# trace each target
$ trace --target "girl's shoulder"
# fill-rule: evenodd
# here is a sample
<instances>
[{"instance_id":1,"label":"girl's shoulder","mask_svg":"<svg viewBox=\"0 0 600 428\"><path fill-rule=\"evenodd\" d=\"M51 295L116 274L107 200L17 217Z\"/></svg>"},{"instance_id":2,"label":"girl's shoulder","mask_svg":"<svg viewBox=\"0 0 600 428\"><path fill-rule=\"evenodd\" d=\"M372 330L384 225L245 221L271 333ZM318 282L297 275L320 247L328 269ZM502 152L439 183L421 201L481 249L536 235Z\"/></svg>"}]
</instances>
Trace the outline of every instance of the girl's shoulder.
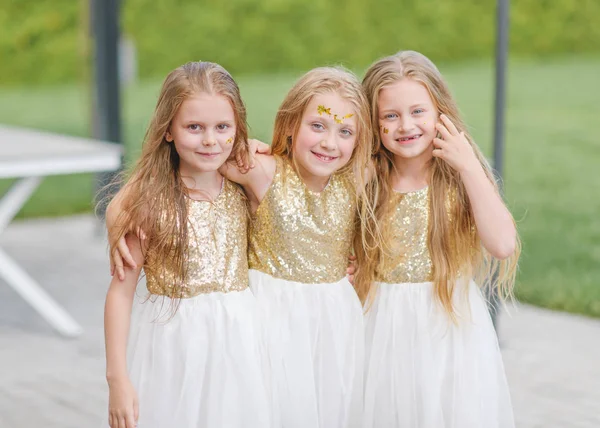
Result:
<instances>
[{"instance_id":1,"label":"girl's shoulder","mask_svg":"<svg viewBox=\"0 0 600 428\"><path fill-rule=\"evenodd\" d=\"M266 172L271 172L273 175L285 165L285 160L281 157L277 155L265 154L256 154L256 162L259 163Z\"/></svg>"}]
</instances>

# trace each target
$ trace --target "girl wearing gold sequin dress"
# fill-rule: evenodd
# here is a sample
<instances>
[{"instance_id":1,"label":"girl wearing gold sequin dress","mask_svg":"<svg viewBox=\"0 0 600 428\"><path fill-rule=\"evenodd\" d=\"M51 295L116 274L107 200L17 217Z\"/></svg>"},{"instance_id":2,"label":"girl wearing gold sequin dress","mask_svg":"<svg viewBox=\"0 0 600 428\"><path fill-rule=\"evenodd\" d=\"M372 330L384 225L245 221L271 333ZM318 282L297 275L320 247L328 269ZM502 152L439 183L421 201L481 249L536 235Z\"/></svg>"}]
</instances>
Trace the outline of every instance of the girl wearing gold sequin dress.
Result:
<instances>
[{"instance_id":1,"label":"girl wearing gold sequin dress","mask_svg":"<svg viewBox=\"0 0 600 428\"><path fill-rule=\"evenodd\" d=\"M123 191L118 196L120 214L110 233L112 246L124 235L137 267L125 269L124 279L113 278L106 298L105 319L107 377L109 388L109 424L113 428L153 427L157 428L174 427L181 428L270 427L270 413L260 354L255 300L248 286L246 200L238 187L219 174L218 169L230 156L247 151L246 112L236 84L223 67L207 62L193 62L178 68L169 74L163 85L152 121L147 132L141 157ZM136 299L135 290L142 266L145 272L147 292ZM127 231L142 229L146 237L142 241Z\"/></svg>"},{"instance_id":2,"label":"girl wearing gold sequin dress","mask_svg":"<svg viewBox=\"0 0 600 428\"><path fill-rule=\"evenodd\" d=\"M447 86L436 67L424 56L415 52L405 51L375 62L367 72L363 82L372 110L372 123L379 131L375 148L378 183L372 189L383 246L359 249L355 284L366 308L365 428L508 428L514 426L510 396L495 333L480 286L491 280L490 272L499 266L499 276L493 284L502 296L510 296L519 252L519 242L513 219L500 197L488 164L468 133Z\"/></svg>"},{"instance_id":3,"label":"girl wearing gold sequin dress","mask_svg":"<svg viewBox=\"0 0 600 428\"><path fill-rule=\"evenodd\" d=\"M363 178L362 172L370 159L369 111L360 84L352 74L337 68L318 68L309 72L300 79L286 96L276 116L271 156L256 156L256 167L243 175L235 168L229 168L225 174L244 187L253 212L249 237L250 286L256 296L264 325L272 384L275 426L289 428L337 428L361 426L363 375L363 318L361 304L346 276L347 261L352 247L353 229L357 220L357 202Z\"/></svg>"}]
</instances>

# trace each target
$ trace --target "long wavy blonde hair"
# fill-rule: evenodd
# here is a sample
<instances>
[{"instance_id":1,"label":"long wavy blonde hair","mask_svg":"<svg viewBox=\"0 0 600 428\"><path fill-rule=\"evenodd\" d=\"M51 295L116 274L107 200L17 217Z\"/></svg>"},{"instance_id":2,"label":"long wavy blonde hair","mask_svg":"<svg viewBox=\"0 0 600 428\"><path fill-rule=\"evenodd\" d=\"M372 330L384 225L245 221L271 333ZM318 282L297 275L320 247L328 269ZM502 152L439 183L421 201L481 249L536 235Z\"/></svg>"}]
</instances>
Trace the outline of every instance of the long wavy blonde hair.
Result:
<instances>
[{"instance_id":1,"label":"long wavy blonde hair","mask_svg":"<svg viewBox=\"0 0 600 428\"><path fill-rule=\"evenodd\" d=\"M369 228L376 223L367 219L374 217L374 212L366 196L367 175L366 170L371 166L373 136L372 132L369 105L360 82L353 73L341 67L321 67L313 69L301 77L287 94L276 115L271 151L273 155L282 157L290 162L297 168L293 156L293 145L301 125L301 120L306 108L314 96L334 92L352 105L356 113L357 129L356 144L350 159L346 165L336 172L336 174L350 173L355 177L356 189L356 199L359 207L357 219L358 225L357 229L359 238L366 243L367 234L375 240L375 233Z\"/></svg>"},{"instance_id":2,"label":"long wavy blonde hair","mask_svg":"<svg viewBox=\"0 0 600 428\"><path fill-rule=\"evenodd\" d=\"M495 288L502 299L511 298L520 250L520 242L517 235L517 245L514 254L505 260L494 259L481 245L467 192L458 172L443 160L432 157L429 169L430 198L429 203L428 248L432 263L432 278L437 298L445 310L454 317L452 299L457 279L461 277L472 277L483 287L490 289ZM380 59L370 66L364 78L363 85L371 107L371 123L374 130L379 130L378 98L382 88L404 79L411 79L423 85L428 91L439 114L445 114L466 137L490 181L498 188L491 167L470 135L447 85L435 65L425 55L412 51L402 51L394 55ZM392 194L392 174L394 170L393 154L384 146L377 131L374 142L375 164L377 178L371 182L368 191L370 200L376 208L375 218L382 236L390 236L387 221L393 208L389 202ZM355 277L355 286L362 302L371 302L374 296L373 282L390 244L376 245L371 242L357 251L358 267ZM449 206L448 198L456 202ZM367 241L373 240L372 236L367 236Z\"/></svg>"},{"instance_id":3,"label":"long wavy blonde hair","mask_svg":"<svg viewBox=\"0 0 600 428\"><path fill-rule=\"evenodd\" d=\"M167 289L173 287L172 298L181 298L182 286L186 276L186 260L188 237L187 223L188 213L187 207L188 189L182 179L179 169L180 159L173 142L166 141L166 134L179 108L185 100L200 93L223 96L229 101L234 112L236 131L230 160L239 154L244 160L248 155L246 111L238 86L229 73L220 65L209 62L198 61L186 63L169 73L162 86L155 110L145 136L141 155L131 172L124 189L126 197L122 198L121 211L117 220L117 233L111 234L110 246L112 250L118 240L130 231L139 228L146 233L148 245L147 251L152 251L157 260L163 260L163 272L167 269L167 260L175 280ZM158 274L157 279L167 276Z\"/></svg>"}]
</instances>

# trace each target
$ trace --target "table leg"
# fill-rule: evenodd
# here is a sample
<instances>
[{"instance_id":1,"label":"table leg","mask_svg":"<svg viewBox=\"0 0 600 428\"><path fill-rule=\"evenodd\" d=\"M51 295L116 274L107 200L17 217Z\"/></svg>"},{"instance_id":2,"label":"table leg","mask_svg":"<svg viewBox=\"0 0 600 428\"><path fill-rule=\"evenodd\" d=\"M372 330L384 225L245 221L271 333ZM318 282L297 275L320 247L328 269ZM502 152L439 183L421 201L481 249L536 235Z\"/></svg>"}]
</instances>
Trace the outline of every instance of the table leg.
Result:
<instances>
[{"instance_id":1,"label":"table leg","mask_svg":"<svg viewBox=\"0 0 600 428\"><path fill-rule=\"evenodd\" d=\"M0 248L0 276L53 327L64 336L71 337L78 336L82 331L81 326L60 306L22 269ZM4 230L36 189L41 181L42 177L27 177L16 182L0 200L0 233Z\"/></svg>"},{"instance_id":2,"label":"table leg","mask_svg":"<svg viewBox=\"0 0 600 428\"><path fill-rule=\"evenodd\" d=\"M17 180L0 200L0 233L4 230L30 197L39 185L42 180L42 177L28 177Z\"/></svg>"}]
</instances>

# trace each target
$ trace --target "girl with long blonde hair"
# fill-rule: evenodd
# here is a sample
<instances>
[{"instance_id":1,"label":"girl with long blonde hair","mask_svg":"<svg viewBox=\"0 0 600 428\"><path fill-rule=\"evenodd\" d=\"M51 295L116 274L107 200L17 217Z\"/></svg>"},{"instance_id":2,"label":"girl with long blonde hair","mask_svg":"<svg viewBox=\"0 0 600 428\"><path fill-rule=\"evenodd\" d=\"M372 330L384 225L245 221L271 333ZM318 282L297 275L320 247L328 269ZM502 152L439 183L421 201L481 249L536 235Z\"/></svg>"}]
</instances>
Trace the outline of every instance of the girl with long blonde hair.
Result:
<instances>
[{"instance_id":1,"label":"girl with long blonde hair","mask_svg":"<svg viewBox=\"0 0 600 428\"><path fill-rule=\"evenodd\" d=\"M126 267L123 276L114 276L107 294L105 310L106 374L109 387L109 425L113 428L154 427L270 427L270 409L261 356L256 301L248 286L247 245L247 201L240 188L217 171L231 157L248 155L246 112L236 83L225 69L211 62L190 62L172 71L164 81L152 119L145 137L142 154L111 210L118 213L109 230L111 247L124 240L127 244L135 267ZM136 286L143 267L147 291L136 300ZM144 230L145 240L133 235L130 230Z\"/></svg>"},{"instance_id":2,"label":"girl with long blonde hair","mask_svg":"<svg viewBox=\"0 0 600 428\"><path fill-rule=\"evenodd\" d=\"M365 427L460 428L514 427L510 397L495 333L480 286L497 290L501 297L511 297L520 246L513 218L502 201L490 167L460 118L459 111L441 74L430 60L417 52L403 51L377 61L367 71L363 84L370 104L375 138L374 153L376 176L368 188L371 203L376 207L374 221L384 244L373 242L377 234L366 235L366 245L357 245L357 270L353 281L366 309Z\"/></svg>"},{"instance_id":3,"label":"girl with long blonde hair","mask_svg":"<svg viewBox=\"0 0 600 428\"><path fill-rule=\"evenodd\" d=\"M365 189L365 170L370 163L372 138L368 105L359 81L353 74L337 66L312 69L298 80L282 102L275 120L271 156L257 154L254 168L244 174L234 167L227 168L225 175L243 187L250 202L252 213L249 241L250 286L256 297L262 317L271 376L275 424L280 427L342 428L362 425L363 354L364 342L362 306L346 275L347 260L351 252L355 223L365 223L369 215L368 202L361 203ZM360 228L359 235L367 233Z\"/></svg>"}]
</instances>

